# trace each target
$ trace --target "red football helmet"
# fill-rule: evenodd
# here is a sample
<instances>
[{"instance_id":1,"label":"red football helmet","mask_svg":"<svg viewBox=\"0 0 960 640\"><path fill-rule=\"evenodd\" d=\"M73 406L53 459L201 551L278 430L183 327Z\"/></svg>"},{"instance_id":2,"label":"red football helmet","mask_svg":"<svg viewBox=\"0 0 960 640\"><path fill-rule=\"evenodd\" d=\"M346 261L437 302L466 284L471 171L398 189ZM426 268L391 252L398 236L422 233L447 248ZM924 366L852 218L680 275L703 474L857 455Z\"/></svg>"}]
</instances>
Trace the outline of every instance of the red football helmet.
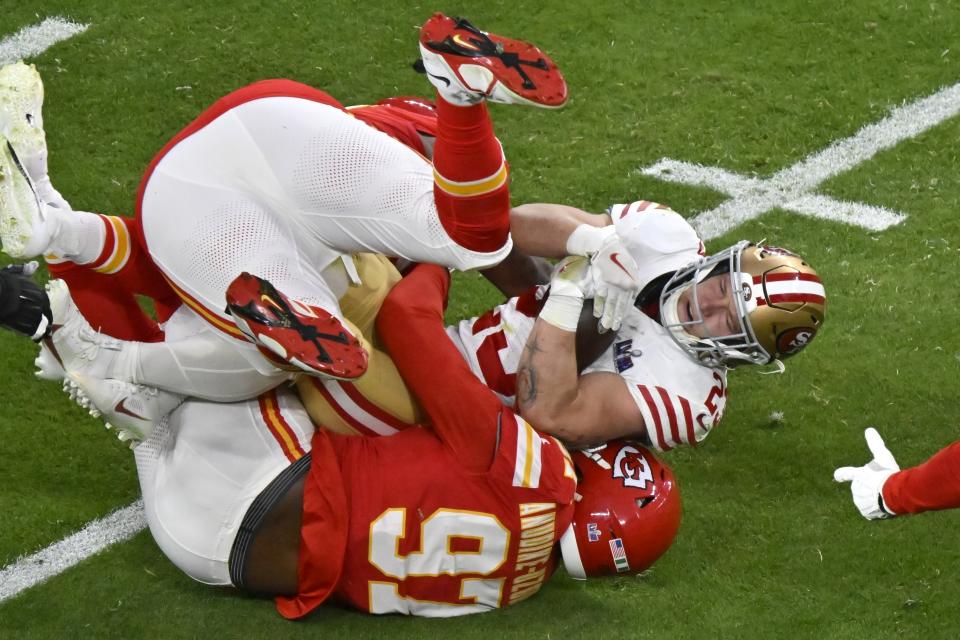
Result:
<instances>
[{"instance_id":1,"label":"red football helmet","mask_svg":"<svg viewBox=\"0 0 960 640\"><path fill-rule=\"evenodd\" d=\"M572 456L579 478L573 521L560 540L561 552L567 572L576 580L605 575L636 574L648 569L671 545L679 528L681 516L681 501L678 487L671 470L644 447L623 440L609 442L603 449L588 453L577 450Z\"/></svg>"}]
</instances>

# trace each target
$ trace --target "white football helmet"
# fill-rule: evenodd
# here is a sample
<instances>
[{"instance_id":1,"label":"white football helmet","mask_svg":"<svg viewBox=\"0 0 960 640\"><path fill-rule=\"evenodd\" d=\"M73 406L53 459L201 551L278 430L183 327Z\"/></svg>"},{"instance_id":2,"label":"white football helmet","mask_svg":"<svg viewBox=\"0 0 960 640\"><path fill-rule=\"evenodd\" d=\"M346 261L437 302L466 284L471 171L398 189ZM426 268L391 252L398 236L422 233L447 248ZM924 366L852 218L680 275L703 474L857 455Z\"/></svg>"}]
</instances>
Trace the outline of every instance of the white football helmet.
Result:
<instances>
[{"instance_id":1,"label":"white football helmet","mask_svg":"<svg viewBox=\"0 0 960 640\"><path fill-rule=\"evenodd\" d=\"M742 241L716 254L703 258L677 271L663 288L660 299L661 319L673 339L697 362L710 367L733 367L739 364L767 364L796 354L814 338L825 318L826 302L824 286L815 271L799 256L783 249ZM724 275L730 279L728 289L734 297L739 329L730 335L696 336L687 329L704 321L697 295L697 286L711 276ZM690 288L693 316L688 322L679 318L678 303L682 293Z\"/></svg>"}]
</instances>

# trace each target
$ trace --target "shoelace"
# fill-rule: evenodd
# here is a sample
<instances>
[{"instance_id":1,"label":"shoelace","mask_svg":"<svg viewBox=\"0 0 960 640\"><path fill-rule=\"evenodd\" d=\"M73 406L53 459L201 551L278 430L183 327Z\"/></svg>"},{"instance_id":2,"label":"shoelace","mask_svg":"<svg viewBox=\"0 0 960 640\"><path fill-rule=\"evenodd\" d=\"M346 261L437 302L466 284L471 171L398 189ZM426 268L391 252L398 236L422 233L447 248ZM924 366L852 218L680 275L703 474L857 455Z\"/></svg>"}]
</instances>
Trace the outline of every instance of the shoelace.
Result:
<instances>
[{"instance_id":1,"label":"shoelace","mask_svg":"<svg viewBox=\"0 0 960 640\"><path fill-rule=\"evenodd\" d=\"M78 357L85 360L92 361L96 359L99 354L101 349L105 348L111 350L119 350L122 343L118 340L94 330L88 325L83 327L75 334L81 345L74 350Z\"/></svg>"}]
</instances>

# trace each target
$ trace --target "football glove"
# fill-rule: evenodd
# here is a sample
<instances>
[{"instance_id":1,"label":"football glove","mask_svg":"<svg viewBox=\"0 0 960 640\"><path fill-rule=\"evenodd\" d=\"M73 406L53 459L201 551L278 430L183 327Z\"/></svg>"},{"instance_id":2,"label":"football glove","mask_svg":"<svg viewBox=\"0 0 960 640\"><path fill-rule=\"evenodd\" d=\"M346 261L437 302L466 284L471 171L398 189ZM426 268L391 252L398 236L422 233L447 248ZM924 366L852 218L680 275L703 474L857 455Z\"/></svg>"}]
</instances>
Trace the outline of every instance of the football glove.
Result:
<instances>
[{"instance_id":1,"label":"football glove","mask_svg":"<svg viewBox=\"0 0 960 640\"><path fill-rule=\"evenodd\" d=\"M39 341L47 334L52 326L52 317L49 300L44 289L30 278L38 269L38 262L32 261L27 263L7 265L0 270L0 326Z\"/></svg>"},{"instance_id":2,"label":"football glove","mask_svg":"<svg viewBox=\"0 0 960 640\"><path fill-rule=\"evenodd\" d=\"M882 488L886 480L900 469L892 454L886 447L879 433L872 427L865 430L865 436L868 448L873 455L873 460L861 467L839 467L834 472L834 479L838 482L850 482L853 502L863 516L868 519L885 519L896 515L885 505L882 495Z\"/></svg>"},{"instance_id":3,"label":"football glove","mask_svg":"<svg viewBox=\"0 0 960 640\"><path fill-rule=\"evenodd\" d=\"M572 255L582 255L590 257L594 294L594 316L600 319L599 324L601 333L619 328L627 311L634 303L640 288L637 264L618 236L613 226L595 227L585 224L579 226L571 235L567 242L567 250Z\"/></svg>"}]
</instances>

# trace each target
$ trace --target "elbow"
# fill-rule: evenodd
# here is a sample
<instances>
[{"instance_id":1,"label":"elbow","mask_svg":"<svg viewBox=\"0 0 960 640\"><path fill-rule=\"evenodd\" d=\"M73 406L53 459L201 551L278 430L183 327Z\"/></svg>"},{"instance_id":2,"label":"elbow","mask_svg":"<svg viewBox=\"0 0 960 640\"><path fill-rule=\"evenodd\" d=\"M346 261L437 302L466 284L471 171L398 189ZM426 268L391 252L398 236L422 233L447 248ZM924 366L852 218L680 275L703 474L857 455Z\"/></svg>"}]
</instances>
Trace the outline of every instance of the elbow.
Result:
<instances>
[{"instance_id":1,"label":"elbow","mask_svg":"<svg viewBox=\"0 0 960 640\"><path fill-rule=\"evenodd\" d=\"M562 410L537 408L529 408L522 411L523 418L539 432L553 436L567 443L576 443L581 440L575 425Z\"/></svg>"}]
</instances>

